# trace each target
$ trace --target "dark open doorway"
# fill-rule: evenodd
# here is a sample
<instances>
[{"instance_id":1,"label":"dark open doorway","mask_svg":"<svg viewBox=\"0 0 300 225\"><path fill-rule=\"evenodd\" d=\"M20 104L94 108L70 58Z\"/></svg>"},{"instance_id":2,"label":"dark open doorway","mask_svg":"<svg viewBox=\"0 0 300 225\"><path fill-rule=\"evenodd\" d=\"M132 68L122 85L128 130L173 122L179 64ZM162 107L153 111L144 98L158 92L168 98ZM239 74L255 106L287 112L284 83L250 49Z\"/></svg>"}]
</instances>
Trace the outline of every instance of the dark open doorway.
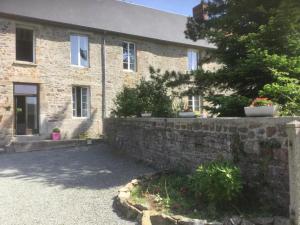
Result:
<instances>
[{"instance_id":1,"label":"dark open doorway","mask_svg":"<svg viewBox=\"0 0 300 225\"><path fill-rule=\"evenodd\" d=\"M15 84L14 87L15 114L15 135L33 135L39 133L39 118L38 89L38 85L26 84Z\"/></svg>"}]
</instances>

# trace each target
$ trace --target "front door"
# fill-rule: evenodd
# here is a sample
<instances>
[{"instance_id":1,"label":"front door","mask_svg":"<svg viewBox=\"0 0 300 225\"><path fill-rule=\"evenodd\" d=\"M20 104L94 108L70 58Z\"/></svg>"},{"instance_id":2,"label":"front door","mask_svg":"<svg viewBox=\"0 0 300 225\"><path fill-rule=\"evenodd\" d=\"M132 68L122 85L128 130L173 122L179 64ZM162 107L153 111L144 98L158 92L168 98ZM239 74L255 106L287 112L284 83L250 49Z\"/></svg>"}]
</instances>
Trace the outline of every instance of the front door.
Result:
<instances>
[{"instance_id":1,"label":"front door","mask_svg":"<svg viewBox=\"0 0 300 225\"><path fill-rule=\"evenodd\" d=\"M39 133L38 118L39 120L38 111L38 89L37 85L27 84L15 84L14 87L15 110L15 135L31 135Z\"/></svg>"}]
</instances>

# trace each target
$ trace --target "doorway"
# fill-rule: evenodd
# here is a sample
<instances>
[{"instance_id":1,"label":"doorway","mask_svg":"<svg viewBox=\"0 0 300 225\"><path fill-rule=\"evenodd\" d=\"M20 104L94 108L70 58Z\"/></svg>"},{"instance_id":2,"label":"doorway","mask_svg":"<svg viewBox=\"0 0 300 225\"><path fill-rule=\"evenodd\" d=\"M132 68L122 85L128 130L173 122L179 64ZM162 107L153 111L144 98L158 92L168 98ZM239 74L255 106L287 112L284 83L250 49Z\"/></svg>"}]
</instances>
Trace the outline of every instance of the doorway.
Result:
<instances>
[{"instance_id":1,"label":"doorway","mask_svg":"<svg viewBox=\"0 0 300 225\"><path fill-rule=\"evenodd\" d=\"M31 84L15 84L14 87L15 114L15 135L34 135L39 133L39 118L38 95L38 86Z\"/></svg>"}]
</instances>

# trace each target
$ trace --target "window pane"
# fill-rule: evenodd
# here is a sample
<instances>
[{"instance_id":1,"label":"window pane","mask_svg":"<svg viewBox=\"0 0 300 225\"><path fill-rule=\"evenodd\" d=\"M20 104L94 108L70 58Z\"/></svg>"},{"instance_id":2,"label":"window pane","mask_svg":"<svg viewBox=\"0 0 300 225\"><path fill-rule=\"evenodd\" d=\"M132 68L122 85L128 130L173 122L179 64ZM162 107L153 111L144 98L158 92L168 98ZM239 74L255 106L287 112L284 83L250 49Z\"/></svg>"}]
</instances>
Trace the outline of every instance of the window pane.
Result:
<instances>
[{"instance_id":1,"label":"window pane","mask_svg":"<svg viewBox=\"0 0 300 225\"><path fill-rule=\"evenodd\" d=\"M88 92L87 88L82 88L82 117L87 117L88 115Z\"/></svg>"},{"instance_id":2,"label":"window pane","mask_svg":"<svg viewBox=\"0 0 300 225\"><path fill-rule=\"evenodd\" d=\"M129 44L129 48L130 64L130 70L135 70L136 59L135 50L135 45L131 43Z\"/></svg>"},{"instance_id":3,"label":"window pane","mask_svg":"<svg viewBox=\"0 0 300 225\"><path fill-rule=\"evenodd\" d=\"M123 46L123 69L128 69L129 57L128 59L129 54L128 49L128 43L125 43L124 41Z\"/></svg>"},{"instance_id":4,"label":"window pane","mask_svg":"<svg viewBox=\"0 0 300 225\"><path fill-rule=\"evenodd\" d=\"M76 117L76 88L73 87L72 90L73 105L73 116Z\"/></svg>"},{"instance_id":5,"label":"window pane","mask_svg":"<svg viewBox=\"0 0 300 225\"><path fill-rule=\"evenodd\" d=\"M16 31L16 59L19 60L24 61L33 62L33 31L31 30L19 28L17 28Z\"/></svg>"},{"instance_id":6,"label":"window pane","mask_svg":"<svg viewBox=\"0 0 300 225\"><path fill-rule=\"evenodd\" d=\"M89 115L89 89L84 87L74 87L72 92L73 96L73 116L76 117L88 117Z\"/></svg>"},{"instance_id":7,"label":"window pane","mask_svg":"<svg viewBox=\"0 0 300 225\"><path fill-rule=\"evenodd\" d=\"M27 85L17 84L15 85L14 86L14 94L17 95L36 95L37 93L37 86L35 85Z\"/></svg>"},{"instance_id":8,"label":"window pane","mask_svg":"<svg viewBox=\"0 0 300 225\"><path fill-rule=\"evenodd\" d=\"M71 38L71 64L74 65L79 65L78 58L78 53L79 49L78 42L78 36L72 35Z\"/></svg>"},{"instance_id":9,"label":"window pane","mask_svg":"<svg viewBox=\"0 0 300 225\"><path fill-rule=\"evenodd\" d=\"M198 66L198 53L197 51L189 50L188 53L188 70L190 71L197 70Z\"/></svg>"},{"instance_id":10,"label":"window pane","mask_svg":"<svg viewBox=\"0 0 300 225\"><path fill-rule=\"evenodd\" d=\"M77 117L81 117L82 116L81 111L81 89L80 87L76 87L76 98L77 96L76 102L77 106L76 104L77 108L76 109L77 111Z\"/></svg>"},{"instance_id":11,"label":"window pane","mask_svg":"<svg viewBox=\"0 0 300 225\"><path fill-rule=\"evenodd\" d=\"M81 66L88 67L88 37L80 37L80 54Z\"/></svg>"}]
</instances>

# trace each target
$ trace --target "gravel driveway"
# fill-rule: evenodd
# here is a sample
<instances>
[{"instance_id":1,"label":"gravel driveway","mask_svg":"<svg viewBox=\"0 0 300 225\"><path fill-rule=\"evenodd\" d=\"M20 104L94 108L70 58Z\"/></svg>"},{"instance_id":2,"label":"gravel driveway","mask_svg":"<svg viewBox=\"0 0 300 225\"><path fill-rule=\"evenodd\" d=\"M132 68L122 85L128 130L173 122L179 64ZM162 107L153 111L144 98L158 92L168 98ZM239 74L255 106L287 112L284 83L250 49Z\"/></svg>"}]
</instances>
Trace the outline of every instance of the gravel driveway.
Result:
<instances>
[{"instance_id":1,"label":"gravel driveway","mask_svg":"<svg viewBox=\"0 0 300 225\"><path fill-rule=\"evenodd\" d=\"M113 199L119 188L137 176L152 170L123 156L119 155L111 154L107 146L103 144L85 148L57 150L12 154L6 154L0 155L0 224L3 225L132 225L136 223L123 220L117 216L112 207Z\"/></svg>"}]
</instances>

